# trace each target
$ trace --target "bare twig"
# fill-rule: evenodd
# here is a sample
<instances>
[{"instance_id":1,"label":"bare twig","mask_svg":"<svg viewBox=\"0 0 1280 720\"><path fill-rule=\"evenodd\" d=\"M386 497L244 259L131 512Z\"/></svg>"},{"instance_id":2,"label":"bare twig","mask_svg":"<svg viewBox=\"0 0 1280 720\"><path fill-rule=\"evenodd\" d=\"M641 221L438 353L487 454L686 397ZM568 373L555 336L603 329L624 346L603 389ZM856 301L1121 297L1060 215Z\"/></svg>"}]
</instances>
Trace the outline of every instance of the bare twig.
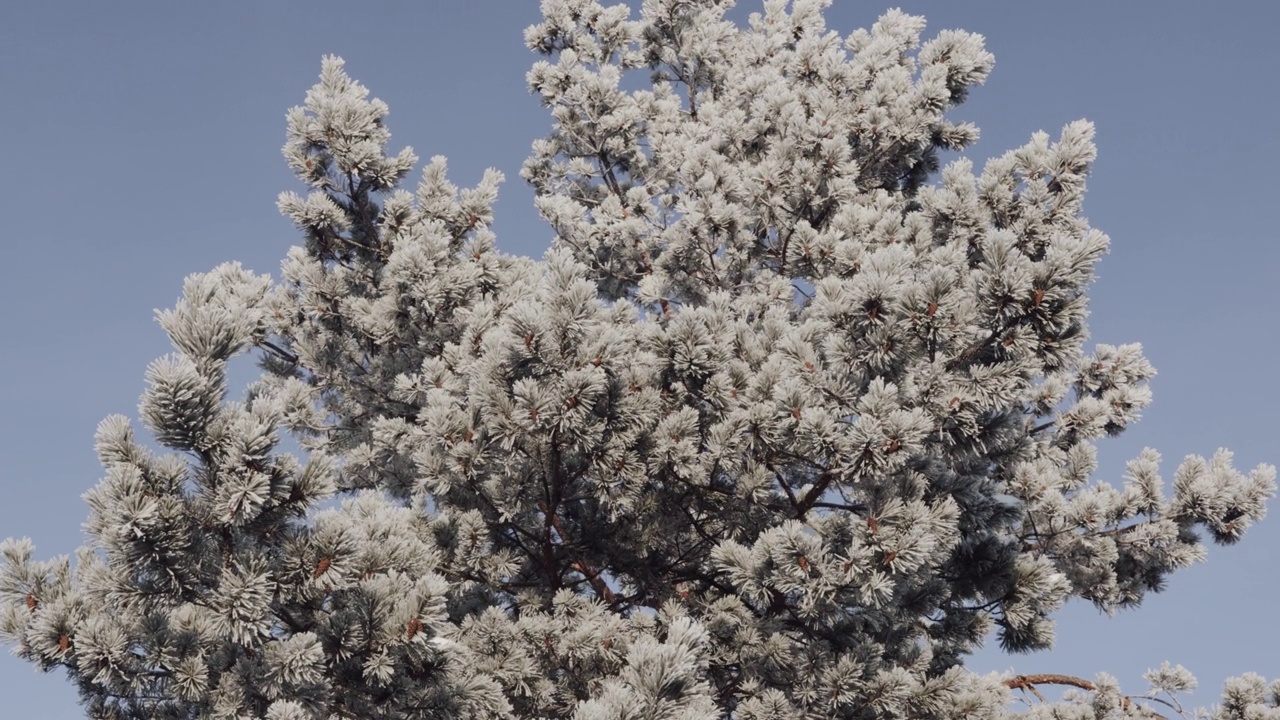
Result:
<instances>
[{"instance_id":1,"label":"bare twig","mask_svg":"<svg viewBox=\"0 0 1280 720\"><path fill-rule=\"evenodd\" d=\"M1096 684L1086 679L1074 676L1059 674L1035 674L1031 675L1019 675L1004 681L1004 685L1012 689L1021 690L1030 692L1043 702L1047 702L1043 695L1036 689L1036 685L1048 684L1069 686L1092 692L1097 690ZM1133 708L1132 696L1124 695L1122 699L1123 708L1127 711ZM1144 711L1153 717L1168 720L1146 707L1139 706Z\"/></svg>"}]
</instances>

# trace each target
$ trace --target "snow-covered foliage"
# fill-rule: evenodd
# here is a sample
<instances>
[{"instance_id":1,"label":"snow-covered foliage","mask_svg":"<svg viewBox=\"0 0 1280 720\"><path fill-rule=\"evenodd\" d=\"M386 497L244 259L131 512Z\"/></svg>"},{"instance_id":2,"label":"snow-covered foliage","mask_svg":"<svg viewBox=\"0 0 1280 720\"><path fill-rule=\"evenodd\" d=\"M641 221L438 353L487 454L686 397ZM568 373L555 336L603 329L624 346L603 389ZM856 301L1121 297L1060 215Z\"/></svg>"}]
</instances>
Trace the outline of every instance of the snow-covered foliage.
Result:
<instances>
[{"instance_id":1,"label":"snow-covered foliage","mask_svg":"<svg viewBox=\"0 0 1280 720\"><path fill-rule=\"evenodd\" d=\"M388 150L387 109L329 57L304 106L289 112L285 159L310 190L278 201L304 234L275 283L230 264L188 279L177 307L158 316L176 351L152 365L138 415L169 455L148 452L123 416L103 421L96 444L106 476L88 496L90 541L77 560L33 561L30 542L8 542L0 575L0 633L40 668L66 667L93 718L752 718L1110 718L1181 712L1174 695L1195 685L1181 666L1150 671L1151 693L1125 696L1109 677L975 676L962 662L991 631L1013 653L1051 647L1054 611L1074 595L1109 611L1137 605L1174 571L1204 558L1203 541L1236 542L1274 494L1274 468L1236 471L1228 452L1183 461L1166 487L1155 450L1143 451L1118 485L1096 478L1095 442L1124 430L1149 402L1152 368L1137 345L1087 345L1087 289L1109 240L1080 215L1094 129L1081 120L976 168L965 158L940 167L944 152L965 150L979 131L946 116L994 66L980 36L948 30L922 44L923 19L890 10L869 30L841 36L823 26L824 0L769 0L744 29L724 19L729 0L645 0L639 15L590 0L543 0L544 21L526 31L527 45L543 56L527 77L554 120L522 170L557 241L541 262L500 254L489 230L500 174L460 191L435 157L413 191L401 187L418 159ZM1231 681L1213 718L1279 718L1280 689L1252 675ZM242 402L227 400L226 362L257 348L264 373ZM1010 707L1011 691L1072 684L1080 694L1021 710ZM303 460L276 448L285 430L303 447Z\"/></svg>"}]
</instances>

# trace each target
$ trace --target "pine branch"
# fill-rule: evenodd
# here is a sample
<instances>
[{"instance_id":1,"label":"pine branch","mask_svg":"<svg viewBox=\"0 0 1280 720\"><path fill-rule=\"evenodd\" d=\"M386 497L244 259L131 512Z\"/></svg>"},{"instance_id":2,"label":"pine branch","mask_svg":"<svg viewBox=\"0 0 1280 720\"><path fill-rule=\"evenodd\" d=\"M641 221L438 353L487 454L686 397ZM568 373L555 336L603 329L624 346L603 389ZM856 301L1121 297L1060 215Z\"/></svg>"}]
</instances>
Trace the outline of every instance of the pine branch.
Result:
<instances>
[{"instance_id":1,"label":"pine branch","mask_svg":"<svg viewBox=\"0 0 1280 720\"><path fill-rule=\"evenodd\" d=\"M570 568L586 577L589 583L595 591L598 597L603 600L606 604L611 605L616 602L616 595L608 586L606 582L600 577L600 571L582 560L575 559L570 562ZM558 514L553 512L550 516L551 522L560 538L562 546L567 546L569 536Z\"/></svg>"},{"instance_id":2,"label":"pine branch","mask_svg":"<svg viewBox=\"0 0 1280 720\"><path fill-rule=\"evenodd\" d=\"M278 357L295 366L299 364L299 360L298 356L283 349L276 345L272 342L267 340L260 340L257 344Z\"/></svg>"},{"instance_id":3,"label":"pine branch","mask_svg":"<svg viewBox=\"0 0 1280 720\"><path fill-rule=\"evenodd\" d=\"M1092 681L1074 676L1059 674L1035 674L1031 675L1018 675L1003 682L1005 686L1013 689L1034 691L1036 685L1044 684L1065 685L1074 687L1088 691L1096 691L1096 686Z\"/></svg>"},{"instance_id":4,"label":"pine branch","mask_svg":"<svg viewBox=\"0 0 1280 720\"><path fill-rule=\"evenodd\" d=\"M1004 685L1011 689L1029 691L1043 702L1047 702L1044 696L1036 689L1036 685L1064 685L1092 692L1098 691L1096 684L1086 679L1074 676L1059 674L1034 674L1032 675L1019 675L1004 681ZM1133 706L1133 696L1125 695L1122 698L1123 709L1128 712ZM1168 719L1143 706L1142 710L1161 720ZM1141 699L1151 700L1156 698L1145 697Z\"/></svg>"}]
</instances>

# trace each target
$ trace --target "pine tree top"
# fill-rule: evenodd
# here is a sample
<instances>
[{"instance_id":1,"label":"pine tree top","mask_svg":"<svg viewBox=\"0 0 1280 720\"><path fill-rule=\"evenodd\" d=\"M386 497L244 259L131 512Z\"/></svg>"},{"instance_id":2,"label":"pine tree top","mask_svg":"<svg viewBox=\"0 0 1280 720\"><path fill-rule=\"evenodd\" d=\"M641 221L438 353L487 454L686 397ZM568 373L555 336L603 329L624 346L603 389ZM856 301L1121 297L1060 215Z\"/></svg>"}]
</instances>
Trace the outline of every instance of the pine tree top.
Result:
<instances>
[{"instance_id":1,"label":"pine tree top","mask_svg":"<svg viewBox=\"0 0 1280 720\"><path fill-rule=\"evenodd\" d=\"M77 561L34 562L30 542L3 545L0 633L40 668L66 667L94 718L740 717L1004 717L1010 691L1064 683L1086 694L1029 710L1029 717L1139 717L1195 681L1182 667L1151 670L1148 696L1123 695L1108 676L975 676L962 663L991 630L1011 653L1050 647L1054 612L1075 596L1110 612L1134 606L1204 554L1204 538L1232 544L1262 515L1275 487L1273 467L1238 472L1228 451L1184 460L1166 490L1155 450L1142 451L1118 486L1096 478L1096 443L1129 427L1149 403L1152 369L1137 344L1088 346L1087 290L1110 241L1080 214L1094 149L1092 125L1080 120L983 165L941 159L975 141L978 129L946 117L994 67L980 35L950 30L922 43L923 19L890 10L871 29L842 36L824 27L823 0L772 1L739 28L719 0L648 0L638 15L589 0L547 0L525 43L542 56L527 77L554 121L521 170L557 240L540 262L498 253L490 229L500 173L460 190L433 157L413 191L403 187L418 159L411 150L389 151L388 109L329 56L304 105L289 111L284 157L308 191L280 195L279 208L304 234L274 282L231 263L187 279L178 305L158 316L176 351L151 365L138 415L169 455L147 451L120 415L102 422L96 444L106 477L88 496L90 542ZM1229 683L1218 718L1275 715L1279 690L1250 675ZM253 350L264 372L242 402L227 400L226 362ZM303 459L278 449L281 430L301 444Z\"/></svg>"}]
</instances>

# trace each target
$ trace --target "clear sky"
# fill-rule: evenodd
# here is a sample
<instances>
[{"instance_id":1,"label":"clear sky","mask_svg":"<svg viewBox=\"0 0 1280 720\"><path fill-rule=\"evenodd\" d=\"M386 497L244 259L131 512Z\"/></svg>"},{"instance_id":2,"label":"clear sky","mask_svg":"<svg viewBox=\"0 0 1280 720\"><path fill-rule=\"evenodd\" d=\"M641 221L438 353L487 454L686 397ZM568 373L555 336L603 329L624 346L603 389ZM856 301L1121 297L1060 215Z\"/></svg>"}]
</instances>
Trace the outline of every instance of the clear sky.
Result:
<instances>
[{"instance_id":1,"label":"clear sky","mask_svg":"<svg viewBox=\"0 0 1280 720\"><path fill-rule=\"evenodd\" d=\"M522 45L521 31L539 17L534 0L420 0L416 2L80 2L7 2L0 30L0 209L6 258L0 271L0 536L32 537L42 558L75 550L86 509L80 497L101 475L92 450L92 431L107 413L135 413L146 364L169 349L151 310L172 305L184 276L232 259L273 275L297 234L273 207L278 191L299 188L280 157L286 108L300 103L327 53L346 57L348 71L390 104L394 148L412 144L420 156L448 155L455 183L474 184L485 167L498 167L509 177L496 209L500 248L540 257L551 239L517 173L532 140L546 132L550 120L525 90L523 76L533 57ZM952 117L977 122L984 135L969 155L979 162L1082 116L1097 122L1100 154L1085 206L1089 219L1114 240L1093 295L1093 339L1111 343L1142 341L1159 372L1148 417L1125 436L1103 445L1101 477L1118 482L1124 461L1148 445L1164 452L1167 480L1181 456L1231 447L1242 467L1280 461L1277 297L1280 134L1278 2L1251 2L960 2L902 0L903 9L929 17L928 34L955 27L983 33L997 61L993 76ZM1058 648L1045 654L1008 657L990 648L974 659L974 668L1091 675L1105 669L1137 693L1141 672L1165 659L1188 666L1201 679L1200 703L1215 699L1224 677L1250 670L1280 678L1280 509L1237 546L1212 550L1209 563L1182 573L1141 608L1110 619L1079 603L1061 613ZM42 676L20 660L0 656L0 717L79 718L74 690L60 675ZM827 23L843 34L873 22L885 6L860 0L835 0ZM758 10L760 0L741 0L742 10Z\"/></svg>"}]
</instances>

